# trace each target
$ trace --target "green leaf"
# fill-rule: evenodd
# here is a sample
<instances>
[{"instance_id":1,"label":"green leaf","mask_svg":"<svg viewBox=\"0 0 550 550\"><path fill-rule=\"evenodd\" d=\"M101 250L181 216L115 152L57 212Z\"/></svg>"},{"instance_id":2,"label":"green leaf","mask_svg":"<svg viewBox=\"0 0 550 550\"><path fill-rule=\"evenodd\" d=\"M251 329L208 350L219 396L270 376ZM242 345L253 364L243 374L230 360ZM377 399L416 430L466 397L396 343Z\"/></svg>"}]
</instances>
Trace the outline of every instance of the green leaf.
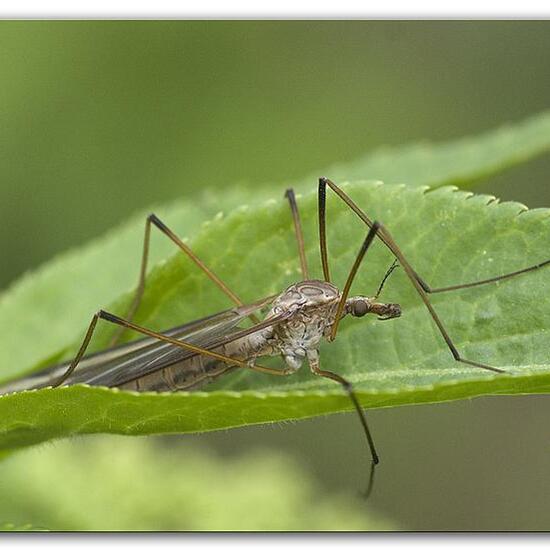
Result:
<instances>
[{"instance_id":1,"label":"green leaf","mask_svg":"<svg viewBox=\"0 0 550 550\"><path fill-rule=\"evenodd\" d=\"M402 304L403 317L382 323L371 317L344 319L336 342L321 346L322 366L344 375L353 382L365 407L442 401L486 394L547 392L550 388L549 337L550 309L543 298L550 289L550 273L543 269L504 282L432 296L432 302L464 357L507 369L509 374L498 375L455 362L403 270L397 270L386 283L382 300ZM195 432L251 424L309 417L353 408L334 382L313 377L306 367L286 379L246 371L232 374L214 383L208 392L189 394L137 394L101 388L73 387L26 392L0 397L0 448L9 448L74 434L104 432L134 434ZM549 210L530 210L517 203L500 204L489 196L477 196L448 187L428 192L421 188L369 182L343 186L357 204L386 225L418 273L435 287L477 280L519 269L547 259L550 240ZM246 302L277 292L299 278L299 264L288 207L282 199L250 208L242 208L203 227L191 246ZM164 328L228 307L227 299L180 253L151 271L137 322L154 329ZM328 210L329 254L334 281L342 286L367 228L331 193ZM393 258L379 241L368 252L353 288L354 293L373 295ZM315 192L299 198L312 276L319 276ZM104 346L111 332L105 326L95 341L95 348ZM129 301L129 295L110 308L123 313ZM66 356L73 354L79 342L75 341ZM88 321L83 319L79 326L81 334Z\"/></svg>"},{"instance_id":2,"label":"green leaf","mask_svg":"<svg viewBox=\"0 0 550 550\"><path fill-rule=\"evenodd\" d=\"M191 240L202 231L203 223L222 212L229 212L239 205L247 204L253 206L271 195L280 200L284 188L247 190L236 187L217 192L203 192L192 198L185 198L168 205L160 205L137 214L119 227L79 248L62 254L37 270L24 276L0 295L0 380L9 379L28 372L61 356L69 344L79 339L92 314L134 287L137 281L145 217L152 209L180 236ZM451 182L470 183L480 177L528 159L550 148L550 112L544 112L514 125L491 131L476 138L467 138L438 145L415 145L376 151L353 163L322 170L296 185L305 193L315 188L317 175L331 175L334 179L379 178L391 182L438 187ZM174 245L163 236L153 235L150 265L174 253ZM204 308L198 312L186 307L185 316L197 317ZM219 298L216 303L226 306Z\"/></svg>"},{"instance_id":3,"label":"green leaf","mask_svg":"<svg viewBox=\"0 0 550 550\"><path fill-rule=\"evenodd\" d=\"M429 142L419 143L396 147L383 147L351 163L338 164L331 167L322 174L337 180L379 179L387 183L402 183L413 185L437 187L452 184L463 186L471 186L476 182L535 157L550 150L550 111L545 111L517 123L509 124L482 134L434 144ZM313 180L319 174L312 174L309 180Z\"/></svg>"}]
</instances>

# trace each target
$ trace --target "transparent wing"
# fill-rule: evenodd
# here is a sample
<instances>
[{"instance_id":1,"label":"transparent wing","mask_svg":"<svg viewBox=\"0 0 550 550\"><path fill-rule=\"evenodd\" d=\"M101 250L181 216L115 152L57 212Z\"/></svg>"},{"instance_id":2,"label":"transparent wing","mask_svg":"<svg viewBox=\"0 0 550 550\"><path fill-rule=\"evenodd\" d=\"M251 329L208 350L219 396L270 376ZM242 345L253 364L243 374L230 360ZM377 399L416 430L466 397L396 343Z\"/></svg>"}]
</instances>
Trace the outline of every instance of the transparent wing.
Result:
<instances>
[{"instance_id":1,"label":"transparent wing","mask_svg":"<svg viewBox=\"0 0 550 550\"><path fill-rule=\"evenodd\" d=\"M106 350L85 356L65 384L89 383L95 385L116 386L184 360L196 354L195 353L151 337L147 337ZM204 348L212 348L230 340L231 336L241 331L238 325L246 318L266 306L274 299L273 295L251 304L234 308L164 331L163 334ZM0 394L50 385L56 381L68 368L70 361L47 368L30 376L11 382L0 388ZM254 331L256 327L251 327L250 332ZM273 319L271 324L277 321Z\"/></svg>"}]
</instances>

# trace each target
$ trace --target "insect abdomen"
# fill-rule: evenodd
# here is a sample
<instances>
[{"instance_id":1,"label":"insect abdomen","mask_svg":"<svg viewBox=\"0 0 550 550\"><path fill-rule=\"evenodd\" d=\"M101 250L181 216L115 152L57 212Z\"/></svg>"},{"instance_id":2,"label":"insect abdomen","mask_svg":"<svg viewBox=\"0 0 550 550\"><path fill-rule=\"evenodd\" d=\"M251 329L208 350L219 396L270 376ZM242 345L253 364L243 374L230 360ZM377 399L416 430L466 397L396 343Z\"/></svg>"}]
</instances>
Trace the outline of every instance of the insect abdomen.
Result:
<instances>
[{"instance_id":1,"label":"insect abdomen","mask_svg":"<svg viewBox=\"0 0 550 550\"><path fill-rule=\"evenodd\" d=\"M233 370L235 366L224 363L216 359L201 355L197 355L141 377L135 380L119 385L119 389L124 389L142 392L147 391L165 392L184 391L197 391L221 375ZM215 351L224 355L234 356L231 344L218 347Z\"/></svg>"}]
</instances>

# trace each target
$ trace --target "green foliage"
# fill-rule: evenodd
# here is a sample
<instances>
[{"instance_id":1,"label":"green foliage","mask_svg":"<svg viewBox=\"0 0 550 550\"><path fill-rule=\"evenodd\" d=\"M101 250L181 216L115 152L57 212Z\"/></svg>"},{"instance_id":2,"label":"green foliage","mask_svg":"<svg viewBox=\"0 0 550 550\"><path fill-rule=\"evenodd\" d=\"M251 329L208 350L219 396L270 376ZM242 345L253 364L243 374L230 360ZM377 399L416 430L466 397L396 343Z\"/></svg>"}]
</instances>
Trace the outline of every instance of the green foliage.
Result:
<instances>
[{"instance_id":1,"label":"green foliage","mask_svg":"<svg viewBox=\"0 0 550 550\"><path fill-rule=\"evenodd\" d=\"M446 400L486 394L545 392L550 384L546 330L550 320L550 310L533 297L546 295L549 277L544 270L498 284L434 296L432 301L464 357L507 369L508 375L497 375L455 363L402 269L393 275L385 287L384 300L402 303L404 317L382 324L371 318L344 320L336 343L322 346L322 365L346 376L354 383L364 406L375 407ZM372 155L349 167L351 175L362 170L398 179L408 172L412 186L362 182L346 185L346 190L371 217L383 221L418 272L434 286L445 286L501 274L547 259L549 226L547 210L528 211L518 203L499 204L487 196L475 196L446 187L428 192L421 182L470 181L543 151L547 144L549 117L543 114L514 127L422 151L419 147ZM131 434L182 433L307 417L351 409L348 401L332 382L313 377L306 368L285 379L241 371L213 384L207 393L140 395L101 388L74 387L7 395L0 398L0 449L7 449L74 434L104 432ZM92 313L101 305L111 303L106 309L123 314L128 306L138 264L144 217L142 213L104 237L53 261L7 290L0 300L0 376L10 379L36 369L47 362L73 356ZM156 210L246 303L280 291L300 277L291 219L283 198L264 200L262 194L243 204L250 197L238 188L223 193L223 206L229 215L219 214L220 196L206 193L194 203L183 200ZM153 261L173 254L151 270L137 323L160 330L228 307L227 299L163 236L153 239ZM329 195L328 222L329 253L335 282L342 284L367 228L334 195ZM373 294L393 257L379 241L369 252L353 288L358 293ZM316 194L312 190L299 197L309 260L315 276L320 276L316 219ZM94 338L92 349L104 349L113 329L104 325Z\"/></svg>"},{"instance_id":2,"label":"green foliage","mask_svg":"<svg viewBox=\"0 0 550 550\"><path fill-rule=\"evenodd\" d=\"M27 274L0 295L0 380L12 378L35 369L39 365L58 357L74 342L79 339L92 314L98 309L106 306L134 287L137 281L145 218L149 211L143 211L103 236L75 250L69 251L52 260L31 274ZM479 178L540 154L550 147L550 115L544 112L515 125L494 130L475 138L468 138L437 145L419 144L376 151L353 163L327 168L296 183L297 190L308 192L314 189L318 175L331 176L335 181L370 178L377 178L390 183L402 183L438 187L455 182L471 184ZM243 204L259 204L268 197L275 197L278 202L285 188L278 185L268 191L264 188L253 192L237 187L218 192L208 191L193 199L183 198L168 205L151 207L178 235L191 241L202 232L203 225L222 211L226 213ZM154 235L150 261L151 265L174 253L174 245L163 236ZM205 308L198 311L186 307L182 319L197 317ZM293 249L287 258L290 266L295 254ZM205 259L211 262L212 254L208 251ZM381 219L390 221L383 211ZM227 304L217 299L222 308ZM240 250L235 250L234 262ZM370 202L365 208L372 211Z\"/></svg>"},{"instance_id":3,"label":"green foliage","mask_svg":"<svg viewBox=\"0 0 550 550\"><path fill-rule=\"evenodd\" d=\"M259 451L240 458L219 458L186 444L155 445L153 440L113 438L104 437L68 443L57 444L53 447L30 450L0 464L0 476L3 494L10 496L0 500L0 518L8 518L10 522L32 522L52 530L386 530L393 527L386 521L373 517L364 501L337 494L322 497L308 472L295 462L281 455Z\"/></svg>"},{"instance_id":4,"label":"green foliage","mask_svg":"<svg viewBox=\"0 0 550 550\"><path fill-rule=\"evenodd\" d=\"M426 311L402 270L395 272L386 285L383 300L402 303L403 318L382 323L372 318L344 320L337 341L321 348L323 366L343 374L355 384L364 407L377 407L419 402L433 402L485 394L544 392L550 387L549 344L546 331L550 323L550 308L535 296L544 296L550 288L548 273L542 270L499 284L434 296L432 300L459 349L467 358L506 368L509 374L499 375L455 363ZM73 387L12 394L0 398L1 447L8 448L79 433L107 432L133 434L200 431L264 422L308 417L352 408L333 382L313 377L306 368L285 379L241 371L215 383L209 393L181 394L136 394L101 388ZM491 198L444 188L429 192L422 188L374 183L347 184L344 189L375 218L383 220L417 271L430 283L440 286L494 276L546 259L550 232L548 210L528 210L516 203L499 204ZM192 246L246 302L276 292L300 277L288 206L280 199L250 208L241 208L204 226ZM188 268L188 260L179 254L152 270L137 323L159 329L226 307L225 299L201 273ZM328 241L334 280L342 285L366 229L340 201L330 194ZM358 293L373 294L392 259L385 247L379 242L368 253L353 289ZM320 274L316 234L316 194L311 193L300 198L308 257L316 276ZM108 326L95 339L95 347L103 347L111 334ZM110 308L122 312L127 306L128 296ZM75 341L68 353L72 355L79 341Z\"/></svg>"},{"instance_id":5,"label":"green foliage","mask_svg":"<svg viewBox=\"0 0 550 550\"><path fill-rule=\"evenodd\" d=\"M504 169L526 161L550 150L550 111L545 111L520 122L489 131L480 135L467 137L447 142L434 144L427 142L398 147L383 147L354 162L332 166L324 174L334 179L351 180L364 179L366 175L371 179L379 179L388 183L404 183L408 185L429 185L435 188L449 183L467 187L483 178L500 172ZM311 179L318 175L312 174Z\"/></svg>"}]
</instances>

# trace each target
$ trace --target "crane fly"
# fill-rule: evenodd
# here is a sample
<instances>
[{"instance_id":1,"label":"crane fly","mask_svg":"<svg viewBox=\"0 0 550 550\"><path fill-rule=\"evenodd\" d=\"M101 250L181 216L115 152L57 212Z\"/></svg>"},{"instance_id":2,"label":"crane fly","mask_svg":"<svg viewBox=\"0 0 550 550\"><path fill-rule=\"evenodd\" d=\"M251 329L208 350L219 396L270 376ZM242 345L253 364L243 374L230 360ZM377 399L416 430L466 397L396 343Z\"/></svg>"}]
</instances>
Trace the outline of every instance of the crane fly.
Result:
<instances>
[{"instance_id":1,"label":"crane fly","mask_svg":"<svg viewBox=\"0 0 550 550\"><path fill-rule=\"evenodd\" d=\"M423 302L454 359L472 367L500 373L505 370L463 357L454 344L443 323L430 302L429 295L477 286L507 279L549 265L549 260L506 274L482 280L442 287L432 287L417 274L386 228L380 222L371 220L355 202L338 186L327 178L320 178L318 192L319 241L323 280L310 279L298 206L292 188L285 191L291 210L301 267L302 279L282 292L247 305L174 233L153 213L146 220L139 280L132 302L124 318L101 309L93 316L80 348L72 361L58 365L0 387L0 393L80 383L141 391L193 391L234 370L243 369L279 376L293 375L306 360L312 374L338 382L350 399L358 415L370 450L371 468L367 495L372 489L375 467L379 459L364 411L350 382L338 373L321 368L319 348L323 338L331 342L336 338L341 319L346 316L361 317L374 313L381 321L401 316L401 305L378 301L385 282L397 265L401 266ZM232 308L160 333L134 323L133 318L139 307L145 286L151 229L153 225L175 243L236 305ZM341 290L331 281L326 236L326 194L328 186L369 229ZM379 285L377 293L372 297L362 295L350 296L352 283L374 238L380 239L393 255L394 261ZM86 351L99 320L115 324L118 328L107 350L87 355ZM273 355L282 356L284 367L276 368L259 365L257 358ZM127 329L143 334L145 338L121 345L116 345L123 331ZM246 319L252 320L252 326L245 328L241 326Z\"/></svg>"}]
</instances>

